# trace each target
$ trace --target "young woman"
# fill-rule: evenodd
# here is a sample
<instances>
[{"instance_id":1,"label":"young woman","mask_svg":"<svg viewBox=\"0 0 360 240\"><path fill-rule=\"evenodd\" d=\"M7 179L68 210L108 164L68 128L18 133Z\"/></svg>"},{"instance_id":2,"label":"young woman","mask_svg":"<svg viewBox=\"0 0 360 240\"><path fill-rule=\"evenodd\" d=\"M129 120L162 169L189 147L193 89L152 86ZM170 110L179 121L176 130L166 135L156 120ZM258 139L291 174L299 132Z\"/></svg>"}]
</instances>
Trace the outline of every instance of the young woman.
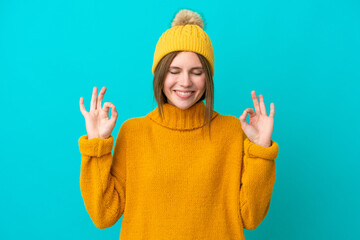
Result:
<instances>
[{"instance_id":1,"label":"young woman","mask_svg":"<svg viewBox=\"0 0 360 240\"><path fill-rule=\"evenodd\" d=\"M113 147L114 139L111 133L115 126L118 113L114 105L108 102L101 104L106 90L103 86L97 98L97 87L93 89L90 112L85 110L83 97L80 98L80 109L86 121L87 134L79 138L79 146L82 156L80 180L80 186L86 209L97 228L107 228L115 224L123 214L120 240L137 239L157 240L166 239L204 239L209 240L244 239L244 229L254 230L268 213L275 177L275 160L278 154L278 144L271 140L274 121L274 103L268 117L262 95L258 100L254 90L251 94L255 109L247 108L239 118L227 115L222 115L213 110L214 92L213 82L214 70L214 56L211 41L203 29L203 22L198 14L189 10L181 10L175 17L172 23L172 27L162 34L156 46L152 70L154 74L153 87L158 107L143 117L128 119L122 124L116 140L113 155L111 153ZM109 108L112 108L112 116L109 120ZM250 124L245 119L249 112Z\"/></svg>"}]
</instances>

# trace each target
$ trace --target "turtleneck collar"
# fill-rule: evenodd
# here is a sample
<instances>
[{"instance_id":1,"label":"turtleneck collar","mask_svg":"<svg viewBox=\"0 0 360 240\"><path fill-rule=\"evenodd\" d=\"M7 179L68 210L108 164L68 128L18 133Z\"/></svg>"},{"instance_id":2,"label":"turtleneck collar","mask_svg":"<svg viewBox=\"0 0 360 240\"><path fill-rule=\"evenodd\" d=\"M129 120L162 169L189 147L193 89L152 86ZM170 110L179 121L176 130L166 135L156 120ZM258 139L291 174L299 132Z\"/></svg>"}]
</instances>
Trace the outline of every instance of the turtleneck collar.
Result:
<instances>
[{"instance_id":1,"label":"turtleneck collar","mask_svg":"<svg viewBox=\"0 0 360 240\"><path fill-rule=\"evenodd\" d=\"M183 130L189 130L199 128L203 126L204 120L205 104L202 100L193 105L189 108L184 110L177 107L168 103L163 103L163 120L160 116L158 110L158 106L151 112L145 115L157 123L161 125L172 129ZM213 110L212 119L219 114Z\"/></svg>"}]
</instances>

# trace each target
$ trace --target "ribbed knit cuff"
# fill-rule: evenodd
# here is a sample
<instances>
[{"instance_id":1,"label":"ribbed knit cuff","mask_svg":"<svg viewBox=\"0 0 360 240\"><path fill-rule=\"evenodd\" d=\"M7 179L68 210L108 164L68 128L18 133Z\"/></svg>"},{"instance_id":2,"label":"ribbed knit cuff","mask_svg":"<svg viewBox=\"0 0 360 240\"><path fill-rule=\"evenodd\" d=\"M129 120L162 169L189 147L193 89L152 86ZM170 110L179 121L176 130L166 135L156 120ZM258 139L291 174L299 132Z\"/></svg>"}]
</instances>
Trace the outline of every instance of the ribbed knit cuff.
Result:
<instances>
[{"instance_id":1,"label":"ribbed knit cuff","mask_svg":"<svg viewBox=\"0 0 360 240\"><path fill-rule=\"evenodd\" d=\"M96 157L100 157L111 152L113 147L114 140L113 135L106 139L96 138L89 139L88 141L88 135L84 135L79 138L78 144L79 142L79 148L80 152L84 155Z\"/></svg>"},{"instance_id":2,"label":"ribbed knit cuff","mask_svg":"<svg viewBox=\"0 0 360 240\"><path fill-rule=\"evenodd\" d=\"M247 138L245 138L244 143L244 147L245 155L249 157L257 157L269 160L275 160L278 154L279 148L277 143L272 140L271 141L271 145L270 147L266 147L256 144L252 142Z\"/></svg>"}]
</instances>

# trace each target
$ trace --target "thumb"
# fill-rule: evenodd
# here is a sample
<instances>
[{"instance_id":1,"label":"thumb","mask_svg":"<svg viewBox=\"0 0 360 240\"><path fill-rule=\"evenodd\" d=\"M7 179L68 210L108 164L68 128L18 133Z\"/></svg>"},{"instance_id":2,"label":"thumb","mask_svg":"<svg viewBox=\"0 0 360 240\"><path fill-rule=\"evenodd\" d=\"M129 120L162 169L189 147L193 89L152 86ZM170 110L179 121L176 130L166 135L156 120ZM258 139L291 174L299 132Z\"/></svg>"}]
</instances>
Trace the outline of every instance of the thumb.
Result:
<instances>
[{"instance_id":1,"label":"thumb","mask_svg":"<svg viewBox=\"0 0 360 240\"><path fill-rule=\"evenodd\" d=\"M247 110L245 110L241 116L239 118L240 122L243 128L244 127L249 124L247 122L246 120L247 114Z\"/></svg>"},{"instance_id":2,"label":"thumb","mask_svg":"<svg viewBox=\"0 0 360 240\"><path fill-rule=\"evenodd\" d=\"M249 117L253 116L254 114L254 110L252 108L249 108L245 109L243 113L239 118L239 119L241 123L242 127L245 127L249 125L246 120L247 114L248 113L249 113Z\"/></svg>"},{"instance_id":3,"label":"thumb","mask_svg":"<svg viewBox=\"0 0 360 240\"><path fill-rule=\"evenodd\" d=\"M101 113L103 116L104 117L106 116L108 119L109 115L109 109L111 106L112 108L111 103L107 102L106 101L103 105L102 111L103 110Z\"/></svg>"},{"instance_id":4,"label":"thumb","mask_svg":"<svg viewBox=\"0 0 360 240\"><path fill-rule=\"evenodd\" d=\"M116 109L115 105L114 105L111 103L108 104L110 105L112 110L111 113L112 114L110 120L116 122L117 116L118 118L118 113Z\"/></svg>"},{"instance_id":5,"label":"thumb","mask_svg":"<svg viewBox=\"0 0 360 240\"><path fill-rule=\"evenodd\" d=\"M112 109L111 114L111 118L108 120L113 121L117 122L116 121L118 114L118 113L114 105L115 104L109 103L111 102L107 102L105 103L104 104L103 110L106 112L106 116L109 117L109 108L111 108Z\"/></svg>"}]
</instances>

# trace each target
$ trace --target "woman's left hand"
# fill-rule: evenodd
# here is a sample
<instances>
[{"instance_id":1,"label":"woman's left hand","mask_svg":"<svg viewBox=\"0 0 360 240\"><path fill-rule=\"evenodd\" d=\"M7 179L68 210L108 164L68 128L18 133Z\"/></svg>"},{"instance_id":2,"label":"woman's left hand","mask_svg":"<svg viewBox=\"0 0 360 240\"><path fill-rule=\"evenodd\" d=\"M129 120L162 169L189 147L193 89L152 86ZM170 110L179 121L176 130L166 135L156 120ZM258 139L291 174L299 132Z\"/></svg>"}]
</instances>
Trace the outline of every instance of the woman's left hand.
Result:
<instances>
[{"instance_id":1,"label":"woman's left hand","mask_svg":"<svg viewBox=\"0 0 360 240\"><path fill-rule=\"evenodd\" d=\"M266 108L264 103L264 99L262 95L259 95L260 104L259 104L255 91L252 91L251 94L255 108L256 114L252 108L247 108L239 118L241 123L241 126L244 132L250 141L256 144L266 147L271 147L271 138L273 130L275 108L273 103L270 104L270 114L271 115L267 116ZM249 113L250 124L246 122L247 113Z\"/></svg>"}]
</instances>

